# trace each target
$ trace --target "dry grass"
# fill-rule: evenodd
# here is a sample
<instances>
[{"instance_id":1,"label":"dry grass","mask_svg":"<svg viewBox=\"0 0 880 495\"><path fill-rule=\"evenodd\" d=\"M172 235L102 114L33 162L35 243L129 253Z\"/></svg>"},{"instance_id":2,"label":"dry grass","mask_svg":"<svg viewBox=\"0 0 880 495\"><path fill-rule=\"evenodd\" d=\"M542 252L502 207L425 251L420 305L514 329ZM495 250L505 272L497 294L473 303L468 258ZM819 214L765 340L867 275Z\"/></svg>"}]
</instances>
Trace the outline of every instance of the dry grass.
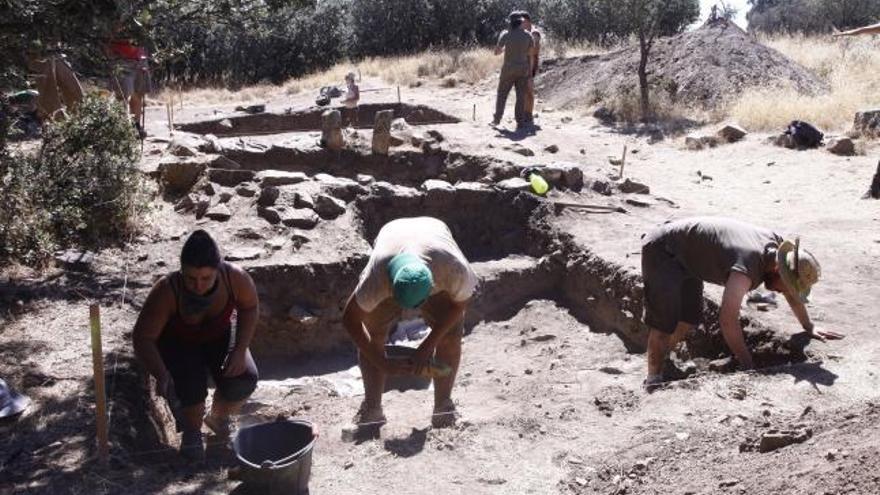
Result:
<instances>
[{"instance_id":1,"label":"dry grass","mask_svg":"<svg viewBox=\"0 0 880 495\"><path fill-rule=\"evenodd\" d=\"M343 86L345 75L351 71L363 78L378 78L388 84L406 86L415 84L419 81L434 80L447 87L453 87L460 83L477 84L493 74L500 65L500 58L495 56L489 48L476 48L463 50L430 51L415 55L392 57L372 57L356 62L344 61L325 71L290 80L279 86L263 84L249 87L236 91L214 87L192 89L182 93L185 105L206 105L220 103L245 103L265 101L280 93L291 95L307 91L315 91L324 86L332 85ZM179 102L181 91L165 88L151 103L160 105L172 98Z\"/></svg>"},{"instance_id":2,"label":"dry grass","mask_svg":"<svg viewBox=\"0 0 880 495\"><path fill-rule=\"evenodd\" d=\"M740 124L752 130L768 131L781 129L792 120L806 120L824 130L841 131L848 129L856 112L877 105L876 95L880 87L880 43L872 38L837 39L829 37L786 36L764 39L764 43L774 48L812 71L828 84L830 90L828 94L813 96L803 95L790 88L765 88L749 91L730 107L730 116Z\"/></svg>"},{"instance_id":3,"label":"dry grass","mask_svg":"<svg viewBox=\"0 0 880 495\"><path fill-rule=\"evenodd\" d=\"M219 103L249 103L264 102L279 92L278 87L267 84L261 84L244 88L237 91L232 91L226 88L216 87L207 87L191 89L180 91L171 87L166 87L154 98L148 98L148 105L161 106L172 99L177 105L182 97L186 106L194 106L209 105Z\"/></svg>"}]
</instances>

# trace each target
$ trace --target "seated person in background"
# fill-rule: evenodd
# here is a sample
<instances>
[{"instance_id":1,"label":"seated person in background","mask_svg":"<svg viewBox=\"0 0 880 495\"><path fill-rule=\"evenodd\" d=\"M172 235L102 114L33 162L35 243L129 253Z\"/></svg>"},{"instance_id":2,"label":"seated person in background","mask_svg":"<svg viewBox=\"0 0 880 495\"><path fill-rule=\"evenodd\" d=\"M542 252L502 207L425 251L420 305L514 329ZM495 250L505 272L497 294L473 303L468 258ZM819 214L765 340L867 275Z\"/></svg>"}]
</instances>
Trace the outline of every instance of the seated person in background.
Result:
<instances>
[{"instance_id":1,"label":"seated person in background","mask_svg":"<svg viewBox=\"0 0 880 495\"><path fill-rule=\"evenodd\" d=\"M258 298L252 278L241 268L222 261L218 246L208 233L199 229L189 236L182 249L179 270L161 278L152 289L137 320L133 335L135 353L139 361L157 381L158 393L168 400L182 433L181 454L192 460L203 459L205 451L202 429L203 422L220 438L230 435L230 416L237 413L256 387L259 373L249 350L258 318ZM210 415L204 416L208 373L216 385Z\"/></svg>"}]
</instances>

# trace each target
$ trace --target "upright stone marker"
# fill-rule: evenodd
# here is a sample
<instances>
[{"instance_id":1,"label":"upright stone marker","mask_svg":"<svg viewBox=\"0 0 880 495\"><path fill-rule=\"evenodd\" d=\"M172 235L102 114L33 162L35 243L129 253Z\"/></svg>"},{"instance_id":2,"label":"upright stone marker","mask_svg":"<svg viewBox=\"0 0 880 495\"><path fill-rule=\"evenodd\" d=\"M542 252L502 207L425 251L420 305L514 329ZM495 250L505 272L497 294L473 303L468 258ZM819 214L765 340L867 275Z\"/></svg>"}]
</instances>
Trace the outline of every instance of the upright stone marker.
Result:
<instances>
[{"instance_id":1,"label":"upright stone marker","mask_svg":"<svg viewBox=\"0 0 880 495\"><path fill-rule=\"evenodd\" d=\"M336 110L327 110L322 115L322 131L321 146L336 151L343 149L344 143L341 126L342 119L340 111Z\"/></svg>"},{"instance_id":2,"label":"upright stone marker","mask_svg":"<svg viewBox=\"0 0 880 495\"><path fill-rule=\"evenodd\" d=\"M372 149L374 154L387 155L391 142L391 128L394 115L393 110L384 110L376 113L372 143Z\"/></svg>"}]
</instances>

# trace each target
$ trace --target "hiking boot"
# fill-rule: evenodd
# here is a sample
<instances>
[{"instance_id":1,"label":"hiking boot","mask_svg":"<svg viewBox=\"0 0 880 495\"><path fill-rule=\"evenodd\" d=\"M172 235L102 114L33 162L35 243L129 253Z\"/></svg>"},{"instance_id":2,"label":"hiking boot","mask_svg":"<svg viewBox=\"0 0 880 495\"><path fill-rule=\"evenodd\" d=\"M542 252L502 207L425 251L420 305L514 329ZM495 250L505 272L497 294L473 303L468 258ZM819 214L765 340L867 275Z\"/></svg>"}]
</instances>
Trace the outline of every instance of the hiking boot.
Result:
<instances>
[{"instance_id":1,"label":"hiking boot","mask_svg":"<svg viewBox=\"0 0 880 495\"><path fill-rule=\"evenodd\" d=\"M205 445L202 432L198 430L186 430L182 433L182 437L180 447L180 453L185 459L198 462L205 459Z\"/></svg>"},{"instance_id":2,"label":"hiking boot","mask_svg":"<svg viewBox=\"0 0 880 495\"><path fill-rule=\"evenodd\" d=\"M439 405L435 405L432 416L431 423L433 428L448 428L454 426L456 422L457 413L456 412L456 407L451 399L448 399Z\"/></svg>"},{"instance_id":3,"label":"hiking boot","mask_svg":"<svg viewBox=\"0 0 880 495\"><path fill-rule=\"evenodd\" d=\"M227 440L230 438L232 427L230 418L217 418L212 413L204 417L204 423L214 434L219 440Z\"/></svg>"}]
</instances>

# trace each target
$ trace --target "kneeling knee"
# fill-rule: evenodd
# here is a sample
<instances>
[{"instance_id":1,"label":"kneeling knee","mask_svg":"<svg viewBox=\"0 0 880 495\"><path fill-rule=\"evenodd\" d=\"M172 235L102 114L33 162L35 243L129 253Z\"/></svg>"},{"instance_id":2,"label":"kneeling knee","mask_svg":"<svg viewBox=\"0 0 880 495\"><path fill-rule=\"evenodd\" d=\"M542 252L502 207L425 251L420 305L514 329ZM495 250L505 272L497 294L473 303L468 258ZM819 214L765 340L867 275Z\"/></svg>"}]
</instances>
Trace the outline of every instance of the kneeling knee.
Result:
<instances>
[{"instance_id":1,"label":"kneeling knee","mask_svg":"<svg viewBox=\"0 0 880 495\"><path fill-rule=\"evenodd\" d=\"M226 378L218 385L218 392L223 399L229 402L239 402L249 398L256 389L258 378L257 374L246 373L238 377Z\"/></svg>"}]
</instances>

